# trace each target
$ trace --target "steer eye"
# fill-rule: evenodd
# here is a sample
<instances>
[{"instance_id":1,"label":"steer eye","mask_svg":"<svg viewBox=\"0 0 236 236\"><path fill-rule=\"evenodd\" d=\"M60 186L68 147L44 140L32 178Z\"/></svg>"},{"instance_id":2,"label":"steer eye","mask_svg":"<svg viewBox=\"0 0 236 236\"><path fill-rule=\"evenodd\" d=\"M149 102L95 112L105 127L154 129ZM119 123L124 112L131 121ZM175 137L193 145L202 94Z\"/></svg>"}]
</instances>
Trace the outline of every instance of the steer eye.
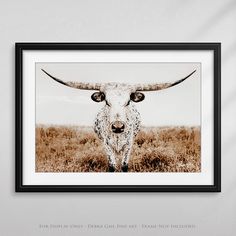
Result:
<instances>
[{"instance_id":1,"label":"steer eye","mask_svg":"<svg viewBox=\"0 0 236 236\"><path fill-rule=\"evenodd\" d=\"M105 99L106 105L110 107L110 105L107 101L107 99L106 101Z\"/></svg>"},{"instance_id":2,"label":"steer eye","mask_svg":"<svg viewBox=\"0 0 236 236\"><path fill-rule=\"evenodd\" d=\"M130 104L130 99L126 104L125 106L129 106Z\"/></svg>"}]
</instances>

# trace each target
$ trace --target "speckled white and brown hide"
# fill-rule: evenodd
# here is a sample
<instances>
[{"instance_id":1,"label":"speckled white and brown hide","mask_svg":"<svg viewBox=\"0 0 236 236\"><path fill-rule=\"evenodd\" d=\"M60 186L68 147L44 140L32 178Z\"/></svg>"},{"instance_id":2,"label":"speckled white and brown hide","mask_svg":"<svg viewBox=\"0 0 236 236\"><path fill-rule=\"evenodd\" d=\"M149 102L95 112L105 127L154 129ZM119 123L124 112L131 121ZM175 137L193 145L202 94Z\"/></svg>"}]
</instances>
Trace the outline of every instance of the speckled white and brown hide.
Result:
<instances>
[{"instance_id":1,"label":"speckled white and brown hide","mask_svg":"<svg viewBox=\"0 0 236 236\"><path fill-rule=\"evenodd\" d=\"M130 94L136 90L133 87L129 85L113 83L109 83L100 90L105 93L106 99L105 105L97 115L95 121L94 129L100 139L103 141L110 165L110 167L116 169L117 162L119 158L117 157L121 157L121 163L124 169L128 164L131 150L134 138L140 130L140 122L141 124L140 114L135 107L134 102L130 100ZM121 121L125 123L125 127L124 132L117 134L111 131L111 124L115 121Z\"/></svg>"}]
</instances>

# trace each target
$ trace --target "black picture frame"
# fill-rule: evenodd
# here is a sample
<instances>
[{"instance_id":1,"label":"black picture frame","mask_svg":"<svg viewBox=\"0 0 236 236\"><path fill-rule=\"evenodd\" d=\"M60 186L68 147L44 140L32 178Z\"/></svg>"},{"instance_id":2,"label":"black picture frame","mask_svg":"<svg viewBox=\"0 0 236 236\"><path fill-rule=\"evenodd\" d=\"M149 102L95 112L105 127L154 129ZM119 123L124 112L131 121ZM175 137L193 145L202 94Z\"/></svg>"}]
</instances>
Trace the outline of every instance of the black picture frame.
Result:
<instances>
[{"instance_id":1,"label":"black picture frame","mask_svg":"<svg viewBox=\"0 0 236 236\"><path fill-rule=\"evenodd\" d=\"M221 44L219 43L15 43L15 113L16 117L15 122L15 191L18 192L220 192L221 190ZM211 50L214 54L214 105L213 103L214 110L214 185L169 185L165 186L161 185L90 185L86 186L82 185L23 185L23 167L22 163L23 159L23 147L22 143L23 137L23 116L22 112L23 108L23 100L24 86L22 77L23 75L23 52L26 50Z\"/></svg>"}]
</instances>

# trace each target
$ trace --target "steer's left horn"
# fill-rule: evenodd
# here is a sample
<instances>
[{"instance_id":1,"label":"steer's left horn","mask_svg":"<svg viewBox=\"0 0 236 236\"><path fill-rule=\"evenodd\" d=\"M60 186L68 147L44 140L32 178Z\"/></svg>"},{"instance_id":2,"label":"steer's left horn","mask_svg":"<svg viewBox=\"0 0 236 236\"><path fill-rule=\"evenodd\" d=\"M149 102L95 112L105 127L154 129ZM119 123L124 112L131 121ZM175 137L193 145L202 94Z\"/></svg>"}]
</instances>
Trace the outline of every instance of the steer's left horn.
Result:
<instances>
[{"instance_id":1,"label":"steer's left horn","mask_svg":"<svg viewBox=\"0 0 236 236\"><path fill-rule=\"evenodd\" d=\"M155 91L164 89L175 86L176 85L182 82L188 78L197 71L195 69L194 71L185 77L172 83L161 83L145 84L138 84L135 86L137 91Z\"/></svg>"},{"instance_id":2,"label":"steer's left horn","mask_svg":"<svg viewBox=\"0 0 236 236\"><path fill-rule=\"evenodd\" d=\"M54 80L66 86L78 89L87 90L100 90L101 86L101 84L99 83L90 83L74 82L70 82L72 81L66 82L61 80L53 76L47 72L43 69L41 69L43 72Z\"/></svg>"}]
</instances>

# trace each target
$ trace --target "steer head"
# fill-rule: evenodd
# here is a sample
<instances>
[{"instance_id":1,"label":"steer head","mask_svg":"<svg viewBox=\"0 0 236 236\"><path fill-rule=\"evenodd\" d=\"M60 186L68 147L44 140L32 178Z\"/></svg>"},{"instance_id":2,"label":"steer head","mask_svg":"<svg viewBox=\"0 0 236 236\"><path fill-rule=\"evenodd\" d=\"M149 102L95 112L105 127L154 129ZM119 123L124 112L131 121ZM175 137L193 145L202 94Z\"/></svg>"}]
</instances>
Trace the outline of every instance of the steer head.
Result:
<instances>
[{"instance_id":1,"label":"steer head","mask_svg":"<svg viewBox=\"0 0 236 236\"><path fill-rule=\"evenodd\" d=\"M125 84L109 83L108 83L101 86L100 91L93 93L91 97L93 101L98 102L105 102L105 108L107 112L105 113L109 114L109 127L111 131L118 134L124 132L126 127L128 117L127 116L131 107L133 102L141 102L145 97L143 93L136 91L134 86Z\"/></svg>"},{"instance_id":2,"label":"steer head","mask_svg":"<svg viewBox=\"0 0 236 236\"><path fill-rule=\"evenodd\" d=\"M59 79L53 76L44 70L42 68L42 71L54 80L66 86L78 89L89 90L97 90L91 95L91 99L96 102L105 102L105 108L109 114L109 122L111 131L117 134L124 132L126 128L127 113L128 109L132 109L133 103L144 101L145 95L141 92L156 91L172 87L182 82L191 76L197 70L195 70L184 78L171 83L164 83L142 84L133 84L135 85L120 83L102 83L104 84L96 83L90 83L70 82L66 82Z\"/></svg>"}]
</instances>

